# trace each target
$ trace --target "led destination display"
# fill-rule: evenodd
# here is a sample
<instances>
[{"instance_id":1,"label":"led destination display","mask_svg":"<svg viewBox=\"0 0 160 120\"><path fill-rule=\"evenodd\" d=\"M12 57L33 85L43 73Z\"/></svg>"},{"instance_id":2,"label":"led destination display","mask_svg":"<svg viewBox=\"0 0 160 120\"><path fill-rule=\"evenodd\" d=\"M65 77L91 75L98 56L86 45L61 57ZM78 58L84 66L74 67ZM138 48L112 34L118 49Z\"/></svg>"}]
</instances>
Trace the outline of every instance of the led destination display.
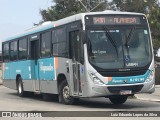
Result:
<instances>
[{"instance_id":1,"label":"led destination display","mask_svg":"<svg viewBox=\"0 0 160 120\"><path fill-rule=\"evenodd\" d=\"M141 24L140 18L139 17L129 16L131 17L125 16L104 16L102 17L93 17L93 24L97 25L110 24Z\"/></svg>"}]
</instances>

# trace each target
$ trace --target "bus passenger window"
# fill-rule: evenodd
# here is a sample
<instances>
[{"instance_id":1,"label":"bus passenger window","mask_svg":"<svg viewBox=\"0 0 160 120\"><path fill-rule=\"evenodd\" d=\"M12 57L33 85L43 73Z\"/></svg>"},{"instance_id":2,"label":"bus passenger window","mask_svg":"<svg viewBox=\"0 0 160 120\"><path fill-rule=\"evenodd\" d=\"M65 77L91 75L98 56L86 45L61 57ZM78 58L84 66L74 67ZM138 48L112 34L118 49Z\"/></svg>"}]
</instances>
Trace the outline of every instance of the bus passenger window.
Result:
<instances>
[{"instance_id":1,"label":"bus passenger window","mask_svg":"<svg viewBox=\"0 0 160 120\"><path fill-rule=\"evenodd\" d=\"M27 50L27 39L25 38L20 40L19 41L19 59L27 59L28 55Z\"/></svg>"},{"instance_id":2,"label":"bus passenger window","mask_svg":"<svg viewBox=\"0 0 160 120\"><path fill-rule=\"evenodd\" d=\"M9 61L9 43L5 43L3 46L3 61Z\"/></svg>"},{"instance_id":3,"label":"bus passenger window","mask_svg":"<svg viewBox=\"0 0 160 120\"><path fill-rule=\"evenodd\" d=\"M68 51L66 49L67 45L66 47L66 29L64 28L60 28L58 29L57 29L53 31L52 32L52 39L53 51L53 55L56 56L67 56Z\"/></svg>"},{"instance_id":4,"label":"bus passenger window","mask_svg":"<svg viewBox=\"0 0 160 120\"><path fill-rule=\"evenodd\" d=\"M17 48L17 41L13 41L15 42L11 42L10 45L10 59L12 60L16 60L17 58L17 51L18 53Z\"/></svg>"},{"instance_id":5,"label":"bus passenger window","mask_svg":"<svg viewBox=\"0 0 160 120\"><path fill-rule=\"evenodd\" d=\"M51 38L50 34L51 36L50 32L46 32L46 33L41 34L41 56L44 57L49 57L51 52L50 53L51 49L50 51L51 47Z\"/></svg>"}]
</instances>

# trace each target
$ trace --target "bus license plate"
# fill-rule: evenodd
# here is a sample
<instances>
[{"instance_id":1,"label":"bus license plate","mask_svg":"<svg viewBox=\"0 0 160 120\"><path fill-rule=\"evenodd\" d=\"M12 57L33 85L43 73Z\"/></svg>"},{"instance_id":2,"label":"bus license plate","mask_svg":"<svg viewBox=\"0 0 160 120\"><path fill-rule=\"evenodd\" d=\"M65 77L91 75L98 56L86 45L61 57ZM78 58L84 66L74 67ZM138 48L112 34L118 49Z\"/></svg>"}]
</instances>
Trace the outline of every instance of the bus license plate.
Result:
<instances>
[{"instance_id":1,"label":"bus license plate","mask_svg":"<svg viewBox=\"0 0 160 120\"><path fill-rule=\"evenodd\" d=\"M130 90L121 90L120 93L121 95L125 95L132 94L132 91Z\"/></svg>"}]
</instances>

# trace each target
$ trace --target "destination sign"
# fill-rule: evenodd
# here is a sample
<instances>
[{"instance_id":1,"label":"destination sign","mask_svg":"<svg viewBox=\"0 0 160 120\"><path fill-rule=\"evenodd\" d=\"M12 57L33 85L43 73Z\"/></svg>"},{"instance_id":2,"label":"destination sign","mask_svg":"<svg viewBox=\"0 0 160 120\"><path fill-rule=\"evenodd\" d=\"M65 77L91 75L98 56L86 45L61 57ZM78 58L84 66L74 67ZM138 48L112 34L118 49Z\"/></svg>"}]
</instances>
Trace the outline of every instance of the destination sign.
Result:
<instances>
[{"instance_id":1,"label":"destination sign","mask_svg":"<svg viewBox=\"0 0 160 120\"><path fill-rule=\"evenodd\" d=\"M141 24L140 18L139 17L129 16L107 16L99 17L95 16L97 17L93 17L93 24L98 25L108 24L106 25L111 24L120 24L118 25L122 24L124 25L125 24Z\"/></svg>"}]
</instances>

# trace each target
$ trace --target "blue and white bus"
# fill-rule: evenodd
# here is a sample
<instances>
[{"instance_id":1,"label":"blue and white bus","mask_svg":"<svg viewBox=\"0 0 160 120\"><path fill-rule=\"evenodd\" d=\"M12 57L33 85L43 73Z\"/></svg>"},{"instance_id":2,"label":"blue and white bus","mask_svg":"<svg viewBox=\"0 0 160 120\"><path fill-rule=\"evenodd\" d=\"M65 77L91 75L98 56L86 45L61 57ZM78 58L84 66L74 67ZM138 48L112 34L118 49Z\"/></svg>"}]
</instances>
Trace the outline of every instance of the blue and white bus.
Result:
<instances>
[{"instance_id":1,"label":"blue and white bus","mask_svg":"<svg viewBox=\"0 0 160 120\"><path fill-rule=\"evenodd\" d=\"M154 60L151 34L148 22L146 16L143 14L137 13L110 11L106 11L102 12L94 12L77 14L60 20L41 25L17 35L9 38L3 42L2 50L3 52L3 82L4 86L17 90L19 96L23 96L29 92L39 93L43 95L50 94L57 94L59 97L59 102L66 104L72 104L80 98L89 97L104 97L109 98L112 103L117 104L122 104L127 100L128 96L140 93L152 93L155 89L155 75Z\"/></svg>"}]
</instances>

